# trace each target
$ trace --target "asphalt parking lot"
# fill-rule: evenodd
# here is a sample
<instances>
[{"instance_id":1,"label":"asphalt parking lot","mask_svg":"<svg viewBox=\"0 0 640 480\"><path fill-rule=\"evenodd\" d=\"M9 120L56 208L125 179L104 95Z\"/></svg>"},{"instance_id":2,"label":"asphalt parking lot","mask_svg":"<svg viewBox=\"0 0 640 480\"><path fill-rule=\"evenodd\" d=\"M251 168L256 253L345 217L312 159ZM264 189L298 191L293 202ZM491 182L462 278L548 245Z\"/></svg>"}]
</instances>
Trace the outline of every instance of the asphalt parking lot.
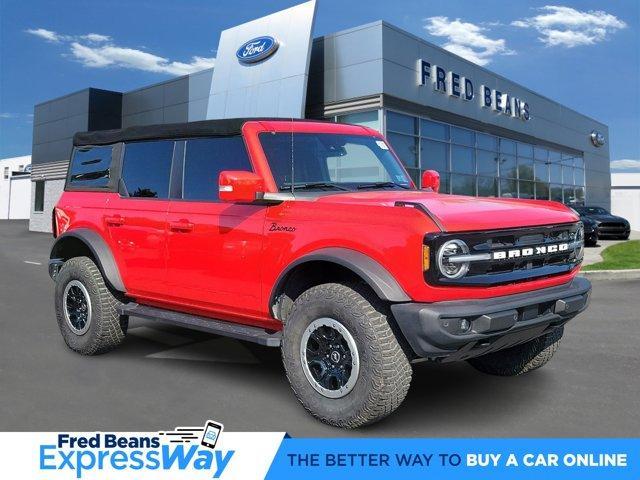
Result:
<instances>
[{"instance_id":1,"label":"asphalt parking lot","mask_svg":"<svg viewBox=\"0 0 640 480\"><path fill-rule=\"evenodd\" d=\"M323 425L308 415L293 396L283 372L278 350L133 319L127 339L118 350L99 357L82 357L67 349L58 331L53 310L53 285L46 272L51 235L28 233L26 222L1 221L0 228L0 431L89 431L93 430L150 431L184 425L199 425L209 418L222 422L231 431L288 431L292 436L471 437L513 436L524 437L638 436L640 424L640 280L595 282L592 302L589 310L568 325L560 351L546 367L523 377L501 378L482 375L463 363L445 366L426 364L415 365L413 385L403 405L390 417L376 425L355 431L344 431Z\"/></svg>"}]
</instances>

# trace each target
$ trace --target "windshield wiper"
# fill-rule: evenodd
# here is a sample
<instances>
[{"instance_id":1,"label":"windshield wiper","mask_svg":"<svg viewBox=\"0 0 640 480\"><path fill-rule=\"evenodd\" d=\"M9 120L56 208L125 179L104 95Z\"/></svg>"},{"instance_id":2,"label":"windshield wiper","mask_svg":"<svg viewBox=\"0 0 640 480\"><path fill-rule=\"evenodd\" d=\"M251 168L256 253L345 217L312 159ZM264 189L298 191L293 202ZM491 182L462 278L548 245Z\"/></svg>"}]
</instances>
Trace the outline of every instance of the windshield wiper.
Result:
<instances>
[{"instance_id":1,"label":"windshield wiper","mask_svg":"<svg viewBox=\"0 0 640 480\"><path fill-rule=\"evenodd\" d=\"M331 188L343 191L349 191L349 189L341 186L334 183L328 182L307 182L303 183L294 183L293 185L290 183L286 183L280 186L279 189L281 191L291 190L293 187L293 190L305 190L317 188Z\"/></svg>"},{"instance_id":2,"label":"windshield wiper","mask_svg":"<svg viewBox=\"0 0 640 480\"><path fill-rule=\"evenodd\" d=\"M358 189L369 189L393 187L399 187L405 189L410 189L409 185L388 181L378 182L363 184L357 186Z\"/></svg>"}]
</instances>

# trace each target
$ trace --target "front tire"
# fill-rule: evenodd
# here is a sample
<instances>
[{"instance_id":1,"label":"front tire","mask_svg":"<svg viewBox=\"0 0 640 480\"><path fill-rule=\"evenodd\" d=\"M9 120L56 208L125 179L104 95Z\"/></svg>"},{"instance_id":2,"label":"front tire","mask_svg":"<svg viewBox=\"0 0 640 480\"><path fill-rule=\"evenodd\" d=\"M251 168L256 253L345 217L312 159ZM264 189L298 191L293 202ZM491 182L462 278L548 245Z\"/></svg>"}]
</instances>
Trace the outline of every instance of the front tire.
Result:
<instances>
[{"instance_id":1,"label":"front tire","mask_svg":"<svg viewBox=\"0 0 640 480\"><path fill-rule=\"evenodd\" d=\"M517 376L537 369L549 362L558 348L563 335L564 327L559 327L551 332L522 344L509 348L468 360L468 363L481 372L492 375L501 376Z\"/></svg>"},{"instance_id":2,"label":"front tire","mask_svg":"<svg viewBox=\"0 0 640 480\"><path fill-rule=\"evenodd\" d=\"M330 283L312 287L295 300L283 331L282 356L287 377L297 398L312 415L325 423L342 428L355 428L378 421L391 413L403 402L410 385L412 369L388 322L389 309L366 285Z\"/></svg>"},{"instance_id":3,"label":"front tire","mask_svg":"<svg viewBox=\"0 0 640 480\"><path fill-rule=\"evenodd\" d=\"M83 355L95 355L104 353L113 349L123 341L128 327L128 317L119 315L116 309L120 303L106 285L100 271L92 260L87 257L75 257L66 261L56 277L55 296L55 306L58 325L65 342L69 348Z\"/></svg>"}]
</instances>

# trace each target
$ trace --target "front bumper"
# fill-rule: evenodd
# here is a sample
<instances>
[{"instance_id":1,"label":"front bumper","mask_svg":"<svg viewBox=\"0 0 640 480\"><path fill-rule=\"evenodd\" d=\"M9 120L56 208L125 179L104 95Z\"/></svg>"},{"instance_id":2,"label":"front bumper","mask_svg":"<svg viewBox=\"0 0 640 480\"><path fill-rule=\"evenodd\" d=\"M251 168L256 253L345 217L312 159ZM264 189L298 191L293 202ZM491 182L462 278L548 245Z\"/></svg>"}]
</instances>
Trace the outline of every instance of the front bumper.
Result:
<instances>
[{"instance_id":1,"label":"front bumper","mask_svg":"<svg viewBox=\"0 0 640 480\"><path fill-rule=\"evenodd\" d=\"M591 283L583 277L577 277L567 284L537 291L488 299L440 302L428 304L413 303L397 304L391 306L396 323L416 357L445 362L463 360L517 345L547 333L563 325L587 307L591 290Z\"/></svg>"}]
</instances>

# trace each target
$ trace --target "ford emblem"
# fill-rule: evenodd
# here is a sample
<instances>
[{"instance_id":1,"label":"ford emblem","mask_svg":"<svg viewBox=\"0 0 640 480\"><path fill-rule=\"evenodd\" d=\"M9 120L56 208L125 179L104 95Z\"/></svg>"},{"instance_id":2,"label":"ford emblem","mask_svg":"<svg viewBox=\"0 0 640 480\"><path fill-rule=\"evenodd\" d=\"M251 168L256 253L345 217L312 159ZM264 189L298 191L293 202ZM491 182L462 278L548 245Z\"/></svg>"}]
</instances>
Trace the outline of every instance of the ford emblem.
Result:
<instances>
[{"instance_id":1,"label":"ford emblem","mask_svg":"<svg viewBox=\"0 0 640 480\"><path fill-rule=\"evenodd\" d=\"M594 146L599 147L603 146L606 142L604 134L595 130L591 132L590 137L591 141Z\"/></svg>"},{"instance_id":2,"label":"ford emblem","mask_svg":"<svg viewBox=\"0 0 640 480\"><path fill-rule=\"evenodd\" d=\"M242 45L236 52L236 56L241 63L248 64L255 63L267 58L272 55L277 51L279 44L277 40L270 36L262 36L250 40Z\"/></svg>"}]
</instances>

